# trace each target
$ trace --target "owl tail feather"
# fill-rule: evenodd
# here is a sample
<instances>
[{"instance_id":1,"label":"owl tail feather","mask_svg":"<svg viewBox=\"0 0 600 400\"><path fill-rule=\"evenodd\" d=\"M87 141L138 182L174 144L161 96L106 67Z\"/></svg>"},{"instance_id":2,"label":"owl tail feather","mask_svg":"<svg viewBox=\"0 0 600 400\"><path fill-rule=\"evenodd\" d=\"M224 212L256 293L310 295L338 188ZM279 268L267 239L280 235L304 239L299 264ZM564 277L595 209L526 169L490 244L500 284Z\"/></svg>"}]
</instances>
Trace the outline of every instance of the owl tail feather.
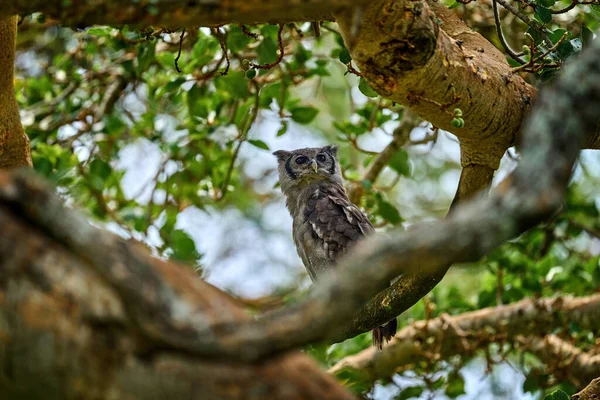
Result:
<instances>
[{"instance_id":1,"label":"owl tail feather","mask_svg":"<svg viewBox=\"0 0 600 400\"><path fill-rule=\"evenodd\" d=\"M373 345L377 347L379 351L382 351L384 339L388 343L391 339L396 334L397 330L397 320L398 319L394 318L385 325L378 327L372 330Z\"/></svg>"}]
</instances>

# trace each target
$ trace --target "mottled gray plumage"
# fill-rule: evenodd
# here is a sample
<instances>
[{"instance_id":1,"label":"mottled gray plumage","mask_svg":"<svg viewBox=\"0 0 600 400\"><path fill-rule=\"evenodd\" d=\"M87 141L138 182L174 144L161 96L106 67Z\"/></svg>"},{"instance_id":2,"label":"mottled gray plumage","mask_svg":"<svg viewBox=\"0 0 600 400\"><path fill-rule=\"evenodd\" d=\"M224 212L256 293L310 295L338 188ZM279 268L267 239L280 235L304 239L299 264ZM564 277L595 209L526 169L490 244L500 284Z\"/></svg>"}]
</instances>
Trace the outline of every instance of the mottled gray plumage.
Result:
<instances>
[{"instance_id":1,"label":"mottled gray plumage","mask_svg":"<svg viewBox=\"0 0 600 400\"><path fill-rule=\"evenodd\" d=\"M307 148L290 151L277 151L273 154L277 156L280 185L286 199L286 205L293 219L293 239L300 257L313 281L318 280L326 271L335 266L338 259L360 240L375 231L370 221L348 198L345 190L337 156L337 146L326 146L322 148ZM374 342L380 349L384 337L388 341L396 332L396 319L386 325L375 329L373 333Z\"/></svg>"}]
</instances>

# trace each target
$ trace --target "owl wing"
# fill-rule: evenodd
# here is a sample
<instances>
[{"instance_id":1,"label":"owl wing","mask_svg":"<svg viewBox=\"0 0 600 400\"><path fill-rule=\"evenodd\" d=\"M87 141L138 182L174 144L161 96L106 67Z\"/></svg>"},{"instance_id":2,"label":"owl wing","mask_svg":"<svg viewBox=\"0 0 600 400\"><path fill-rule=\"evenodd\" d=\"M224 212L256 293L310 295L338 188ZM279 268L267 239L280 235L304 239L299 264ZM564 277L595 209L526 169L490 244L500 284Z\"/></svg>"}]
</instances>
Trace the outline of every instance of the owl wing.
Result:
<instances>
[{"instance_id":1,"label":"owl wing","mask_svg":"<svg viewBox=\"0 0 600 400\"><path fill-rule=\"evenodd\" d=\"M375 232L374 228L367 217L353 204L348 199L343 188L333 185L328 186L322 186L310 197L304 210L304 218L310 227L314 238L322 243L323 255L333 263L355 243L367 235Z\"/></svg>"}]
</instances>

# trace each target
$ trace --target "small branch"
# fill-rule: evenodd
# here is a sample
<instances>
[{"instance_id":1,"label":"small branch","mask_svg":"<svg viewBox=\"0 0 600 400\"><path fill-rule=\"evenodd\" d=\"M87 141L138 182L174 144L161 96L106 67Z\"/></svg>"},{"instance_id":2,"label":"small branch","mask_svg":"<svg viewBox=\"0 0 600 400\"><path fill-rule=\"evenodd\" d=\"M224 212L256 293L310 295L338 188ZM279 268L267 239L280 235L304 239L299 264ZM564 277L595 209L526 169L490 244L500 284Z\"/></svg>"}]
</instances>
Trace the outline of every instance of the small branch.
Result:
<instances>
[{"instance_id":1,"label":"small branch","mask_svg":"<svg viewBox=\"0 0 600 400\"><path fill-rule=\"evenodd\" d=\"M591 383L582 390L571 397L572 400L591 400L600 399L600 376L590 382Z\"/></svg>"},{"instance_id":2,"label":"small branch","mask_svg":"<svg viewBox=\"0 0 600 400\"><path fill-rule=\"evenodd\" d=\"M185 29L184 27L180 36L179 47L178 54L174 61L176 70L179 73L181 73L181 71L178 65L178 61L181 55L183 39L185 34Z\"/></svg>"},{"instance_id":3,"label":"small branch","mask_svg":"<svg viewBox=\"0 0 600 400\"><path fill-rule=\"evenodd\" d=\"M585 352L568 342L553 334L542 337L536 337L526 336L520 337L520 341L527 349L548 366L552 373L562 375L568 380L578 387L582 387L595 378L600 377L600 354L590 353ZM565 314L565 318L569 318L569 314Z\"/></svg>"},{"instance_id":4,"label":"small branch","mask_svg":"<svg viewBox=\"0 0 600 400\"><path fill-rule=\"evenodd\" d=\"M250 62L252 63L248 64L253 68L267 70L279 64L282 60L285 54L284 48L282 40L282 31L285 25L286 24L279 24L278 34L277 32L278 44L279 54L277 59L272 63L262 65Z\"/></svg>"},{"instance_id":5,"label":"small branch","mask_svg":"<svg viewBox=\"0 0 600 400\"><path fill-rule=\"evenodd\" d=\"M506 9L514 15L523 21L524 23L537 31L547 43L549 46L553 41L549 38L548 33L543 26L541 27L536 21L531 19L525 14L517 8L512 5L508 0L492 0L502 5Z\"/></svg>"},{"instance_id":6,"label":"small branch","mask_svg":"<svg viewBox=\"0 0 600 400\"><path fill-rule=\"evenodd\" d=\"M217 36L223 55L226 61L226 66L225 70L220 72L220 75L223 76L227 75L228 72L230 67L230 60L229 58L227 46L225 40L225 35L221 32L219 27L216 27L211 29L211 30L215 36Z\"/></svg>"},{"instance_id":7,"label":"small branch","mask_svg":"<svg viewBox=\"0 0 600 400\"><path fill-rule=\"evenodd\" d=\"M240 27L243 33L248 36L256 40L260 39L259 38L259 35L250 31L247 26L242 24Z\"/></svg>"},{"instance_id":8,"label":"small branch","mask_svg":"<svg viewBox=\"0 0 600 400\"><path fill-rule=\"evenodd\" d=\"M576 0L574 0L570 5L562 9L558 10L551 10L551 13L554 14L562 14L567 12L571 10L577 6L578 5L578 1Z\"/></svg>"},{"instance_id":9,"label":"small branch","mask_svg":"<svg viewBox=\"0 0 600 400\"><path fill-rule=\"evenodd\" d=\"M525 64L525 61L521 58L519 56L510 46L506 41L502 30L502 26L499 14L498 5L497 0L492 0L494 18L496 27L497 35L503 47L509 56L520 64Z\"/></svg>"},{"instance_id":10,"label":"small branch","mask_svg":"<svg viewBox=\"0 0 600 400\"><path fill-rule=\"evenodd\" d=\"M389 377L403 367L409 367L422 360L447 360L458 353L463 357L475 356L475 352L493 343L504 343L519 342L521 337L533 334L543 334L551 329L564 327L565 321L580 324L586 329L600 329L599 311L600 305L600 294L584 297L575 297L532 299L526 299L517 303L496 307L490 307L453 316L442 315L436 318L415 322L402 329L390 342L383 353L373 348L366 349L357 354L346 357L333 366L328 372L335 374L344 371L351 371L360 375L366 380L371 381ZM586 359L580 368L589 372L595 371L595 366Z\"/></svg>"}]
</instances>

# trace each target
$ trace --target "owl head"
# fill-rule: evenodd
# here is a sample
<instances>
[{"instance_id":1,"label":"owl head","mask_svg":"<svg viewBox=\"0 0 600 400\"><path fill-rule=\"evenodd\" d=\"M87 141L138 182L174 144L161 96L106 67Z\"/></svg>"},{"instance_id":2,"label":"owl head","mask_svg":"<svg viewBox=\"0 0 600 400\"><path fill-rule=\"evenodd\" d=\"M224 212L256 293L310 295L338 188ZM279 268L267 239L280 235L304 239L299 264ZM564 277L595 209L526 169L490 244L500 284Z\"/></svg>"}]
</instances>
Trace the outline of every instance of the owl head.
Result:
<instances>
[{"instance_id":1,"label":"owl head","mask_svg":"<svg viewBox=\"0 0 600 400\"><path fill-rule=\"evenodd\" d=\"M342 184L343 182L339 165L337 158L337 146L333 145L329 145L321 148L306 148L289 151L279 150L273 153L277 157L278 163L279 179L282 190L285 194L291 188L306 186L317 181L328 181L335 183Z\"/></svg>"}]
</instances>

